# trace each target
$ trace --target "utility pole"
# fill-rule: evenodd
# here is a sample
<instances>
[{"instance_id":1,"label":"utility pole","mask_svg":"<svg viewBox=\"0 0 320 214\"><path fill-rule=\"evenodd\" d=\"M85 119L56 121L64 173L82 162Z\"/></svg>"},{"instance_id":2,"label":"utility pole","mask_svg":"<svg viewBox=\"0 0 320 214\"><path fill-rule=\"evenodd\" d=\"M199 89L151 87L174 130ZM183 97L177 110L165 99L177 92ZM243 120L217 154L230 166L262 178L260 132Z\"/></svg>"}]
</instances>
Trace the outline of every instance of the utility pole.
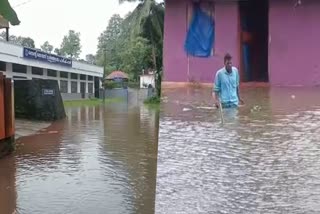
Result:
<instances>
[{"instance_id":1,"label":"utility pole","mask_svg":"<svg viewBox=\"0 0 320 214\"><path fill-rule=\"evenodd\" d=\"M104 70L102 83L103 89L103 101L105 105L105 86L104 81L105 83L106 68L106 49L104 46L103 52L104 60L103 64L104 66Z\"/></svg>"}]
</instances>

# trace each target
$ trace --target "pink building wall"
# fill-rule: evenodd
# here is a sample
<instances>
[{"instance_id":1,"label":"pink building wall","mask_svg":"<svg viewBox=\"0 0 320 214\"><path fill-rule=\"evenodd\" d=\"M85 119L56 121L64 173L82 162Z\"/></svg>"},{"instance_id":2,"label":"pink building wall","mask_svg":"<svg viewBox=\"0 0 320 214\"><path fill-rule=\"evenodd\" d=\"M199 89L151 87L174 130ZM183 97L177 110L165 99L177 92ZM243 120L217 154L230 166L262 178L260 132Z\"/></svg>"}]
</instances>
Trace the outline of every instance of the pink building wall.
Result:
<instances>
[{"instance_id":1,"label":"pink building wall","mask_svg":"<svg viewBox=\"0 0 320 214\"><path fill-rule=\"evenodd\" d=\"M239 66L239 54L238 13L239 15L238 5L235 1L229 2L217 2L215 5L214 17L215 15L215 52L213 56L209 58L200 58L188 57L184 50L184 46L187 30L187 4L191 4L191 0L166 0L166 6L164 33L164 63L164 82L184 82L197 81L203 83L211 83L217 70L223 66L223 57L226 52L229 52L233 57L233 61L234 65Z\"/></svg>"},{"instance_id":2,"label":"pink building wall","mask_svg":"<svg viewBox=\"0 0 320 214\"><path fill-rule=\"evenodd\" d=\"M290 0L270 0L269 13L269 77L271 85L292 86L313 86L320 85L320 32L320 1L316 0L301 0L302 4L294 9L294 2Z\"/></svg>"},{"instance_id":3,"label":"pink building wall","mask_svg":"<svg viewBox=\"0 0 320 214\"><path fill-rule=\"evenodd\" d=\"M271 85L288 86L313 86L320 85L320 62L319 58L320 46L319 37L320 39L320 4L319 0L301 0L302 4L294 8L295 1L289 0L269 0L269 53L268 60L269 80ZM189 82L193 80L204 83L211 83L216 71L223 66L223 56L227 51L233 55L233 64L240 68L239 34L238 31L239 18L238 3L235 1L217 1L215 4L215 55L209 58L188 58L184 50L184 45L187 29L186 6L192 0L166 0L166 7L164 37L164 82Z\"/></svg>"}]
</instances>

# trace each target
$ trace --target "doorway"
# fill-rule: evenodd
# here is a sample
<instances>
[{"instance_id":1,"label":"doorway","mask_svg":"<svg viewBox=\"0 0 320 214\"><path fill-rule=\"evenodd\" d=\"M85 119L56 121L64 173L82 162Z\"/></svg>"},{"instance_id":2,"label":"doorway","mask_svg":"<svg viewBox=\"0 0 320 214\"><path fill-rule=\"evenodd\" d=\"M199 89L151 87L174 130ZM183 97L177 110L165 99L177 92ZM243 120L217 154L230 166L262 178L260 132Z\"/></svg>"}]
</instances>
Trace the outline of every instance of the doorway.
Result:
<instances>
[{"instance_id":1,"label":"doorway","mask_svg":"<svg viewBox=\"0 0 320 214\"><path fill-rule=\"evenodd\" d=\"M245 82L269 82L268 69L268 60L269 20L269 0L248 0L239 2L240 18L240 31L241 37L240 44L241 68L243 80Z\"/></svg>"},{"instance_id":2,"label":"doorway","mask_svg":"<svg viewBox=\"0 0 320 214\"><path fill-rule=\"evenodd\" d=\"M81 98L83 99L87 98L85 97L86 89L86 83L84 82L80 82L80 88Z\"/></svg>"}]
</instances>

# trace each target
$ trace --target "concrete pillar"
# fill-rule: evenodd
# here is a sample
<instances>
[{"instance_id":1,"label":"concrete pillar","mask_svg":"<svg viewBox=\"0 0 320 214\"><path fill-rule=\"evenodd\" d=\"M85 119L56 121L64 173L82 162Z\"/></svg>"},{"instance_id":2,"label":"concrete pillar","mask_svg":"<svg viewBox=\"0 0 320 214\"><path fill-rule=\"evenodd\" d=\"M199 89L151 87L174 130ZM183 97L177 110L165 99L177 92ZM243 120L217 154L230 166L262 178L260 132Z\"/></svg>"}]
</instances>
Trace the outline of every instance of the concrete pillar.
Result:
<instances>
[{"instance_id":1,"label":"concrete pillar","mask_svg":"<svg viewBox=\"0 0 320 214\"><path fill-rule=\"evenodd\" d=\"M86 75L85 82L86 88L85 92L86 91L87 94L88 92L88 75Z\"/></svg>"},{"instance_id":2,"label":"concrete pillar","mask_svg":"<svg viewBox=\"0 0 320 214\"><path fill-rule=\"evenodd\" d=\"M32 70L31 66L26 66L27 72L27 79L32 79Z\"/></svg>"},{"instance_id":3,"label":"concrete pillar","mask_svg":"<svg viewBox=\"0 0 320 214\"><path fill-rule=\"evenodd\" d=\"M77 85L78 85L77 89L77 93L81 93L80 88L80 74L77 74Z\"/></svg>"},{"instance_id":4,"label":"concrete pillar","mask_svg":"<svg viewBox=\"0 0 320 214\"><path fill-rule=\"evenodd\" d=\"M68 73L68 81L67 79L68 83L68 93L71 93L71 73Z\"/></svg>"},{"instance_id":5,"label":"concrete pillar","mask_svg":"<svg viewBox=\"0 0 320 214\"><path fill-rule=\"evenodd\" d=\"M43 79L49 79L47 73L48 75L47 69L43 68Z\"/></svg>"},{"instance_id":6,"label":"concrete pillar","mask_svg":"<svg viewBox=\"0 0 320 214\"><path fill-rule=\"evenodd\" d=\"M57 79L59 87L60 90L60 71L57 71Z\"/></svg>"},{"instance_id":7,"label":"concrete pillar","mask_svg":"<svg viewBox=\"0 0 320 214\"><path fill-rule=\"evenodd\" d=\"M6 63L6 70L5 75L8 77L12 78L13 76L13 68L12 63Z\"/></svg>"}]
</instances>

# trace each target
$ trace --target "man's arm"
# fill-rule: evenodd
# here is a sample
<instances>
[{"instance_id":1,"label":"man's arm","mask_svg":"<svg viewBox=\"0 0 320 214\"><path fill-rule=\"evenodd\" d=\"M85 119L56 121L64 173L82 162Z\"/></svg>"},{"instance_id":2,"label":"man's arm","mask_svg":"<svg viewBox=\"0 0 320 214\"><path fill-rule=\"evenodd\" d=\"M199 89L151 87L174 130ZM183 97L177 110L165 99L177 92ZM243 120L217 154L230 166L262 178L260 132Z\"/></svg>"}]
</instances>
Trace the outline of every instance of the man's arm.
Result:
<instances>
[{"instance_id":1,"label":"man's arm","mask_svg":"<svg viewBox=\"0 0 320 214\"><path fill-rule=\"evenodd\" d=\"M244 103L240 96L240 82L239 78L240 80L239 76L239 72L237 70L237 93L238 99L241 105L244 104Z\"/></svg>"}]
</instances>

